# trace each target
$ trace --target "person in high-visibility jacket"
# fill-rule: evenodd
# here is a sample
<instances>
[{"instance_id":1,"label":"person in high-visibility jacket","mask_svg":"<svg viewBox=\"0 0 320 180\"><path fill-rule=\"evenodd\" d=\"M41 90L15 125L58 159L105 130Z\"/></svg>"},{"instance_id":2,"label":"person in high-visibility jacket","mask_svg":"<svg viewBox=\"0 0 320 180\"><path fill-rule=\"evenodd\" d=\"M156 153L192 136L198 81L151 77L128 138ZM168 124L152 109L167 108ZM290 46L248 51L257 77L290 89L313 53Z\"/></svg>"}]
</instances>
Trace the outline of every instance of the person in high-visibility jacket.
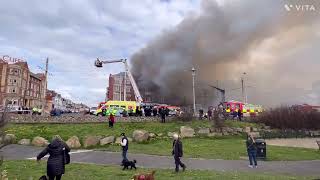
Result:
<instances>
[{"instance_id":1,"label":"person in high-visibility jacket","mask_svg":"<svg viewBox=\"0 0 320 180\"><path fill-rule=\"evenodd\" d=\"M110 115L110 109L108 107L105 111L105 114L103 115L108 116Z\"/></svg>"},{"instance_id":2,"label":"person in high-visibility jacket","mask_svg":"<svg viewBox=\"0 0 320 180\"><path fill-rule=\"evenodd\" d=\"M38 109L35 107L33 107L32 111L32 115L34 115L38 114Z\"/></svg>"}]
</instances>

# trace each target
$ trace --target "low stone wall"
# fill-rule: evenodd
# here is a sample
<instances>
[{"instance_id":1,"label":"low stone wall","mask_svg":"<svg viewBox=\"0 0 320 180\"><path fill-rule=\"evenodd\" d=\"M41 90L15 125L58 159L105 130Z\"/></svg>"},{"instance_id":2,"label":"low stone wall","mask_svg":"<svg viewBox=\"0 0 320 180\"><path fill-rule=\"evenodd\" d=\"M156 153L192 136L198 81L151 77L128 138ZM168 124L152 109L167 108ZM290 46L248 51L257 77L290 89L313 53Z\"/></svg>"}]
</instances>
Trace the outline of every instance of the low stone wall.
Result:
<instances>
[{"instance_id":1,"label":"low stone wall","mask_svg":"<svg viewBox=\"0 0 320 180\"><path fill-rule=\"evenodd\" d=\"M108 117L98 117L93 115L73 114L67 114L56 117L47 116L43 116L23 114L8 114L7 117L9 123L26 123L24 124L33 123L54 123L58 124L71 123L104 123L108 121ZM116 117L116 122L145 122L160 121L160 118L156 117Z\"/></svg>"}]
</instances>

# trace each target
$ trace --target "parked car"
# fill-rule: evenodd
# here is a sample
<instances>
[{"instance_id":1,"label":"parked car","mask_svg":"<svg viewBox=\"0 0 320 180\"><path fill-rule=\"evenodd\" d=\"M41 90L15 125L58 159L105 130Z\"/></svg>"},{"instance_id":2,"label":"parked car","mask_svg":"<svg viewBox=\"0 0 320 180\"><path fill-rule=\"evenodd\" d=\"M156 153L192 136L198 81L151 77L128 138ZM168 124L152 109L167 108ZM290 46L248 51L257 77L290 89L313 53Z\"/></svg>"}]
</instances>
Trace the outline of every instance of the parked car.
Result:
<instances>
[{"instance_id":1,"label":"parked car","mask_svg":"<svg viewBox=\"0 0 320 180\"><path fill-rule=\"evenodd\" d=\"M94 115L98 108L96 107L91 107L89 111L90 115Z\"/></svg>"}]
</instances>

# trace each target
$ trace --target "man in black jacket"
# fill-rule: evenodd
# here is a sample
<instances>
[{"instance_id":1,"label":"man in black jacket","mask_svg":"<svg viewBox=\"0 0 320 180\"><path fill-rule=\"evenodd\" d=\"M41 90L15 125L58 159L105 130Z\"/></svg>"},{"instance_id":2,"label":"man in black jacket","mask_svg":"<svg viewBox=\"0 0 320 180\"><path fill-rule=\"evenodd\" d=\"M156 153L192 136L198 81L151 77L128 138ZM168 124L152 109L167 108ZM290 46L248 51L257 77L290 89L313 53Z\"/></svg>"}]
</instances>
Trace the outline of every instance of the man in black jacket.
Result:
<instances>
[{"instance_id":1,"label":"man in black jacket","mask_svg":"<svg viewBox=\"0 0 320 180\"><path fill-rule=\"evenodd\" d=\"M183 169L184 172L186 168L185 164L182 163L180 159L182 156L183 158L183 148L182 143L180 139L178 134L174 134L173 137L174 138L173 145L172 155L174 156L175 164L176 166L175 171L178 172L179 172L179 167L180 165Z\"/></svg>"},{"instance_id":2,"label":"man in black jacket","mask_svg":"<svg viewBox=\"0 0 320 180\"><path fill-rule=\"evenodd\" d=\"M129 144L128 138L126 137L125 133L123 133L121 134L122 140L121 138L121 143L120 143L122 147L122 158L123 156L122 165L123 163L128 161L127 157L127 153Z\"/></svg>"}]
</instances>

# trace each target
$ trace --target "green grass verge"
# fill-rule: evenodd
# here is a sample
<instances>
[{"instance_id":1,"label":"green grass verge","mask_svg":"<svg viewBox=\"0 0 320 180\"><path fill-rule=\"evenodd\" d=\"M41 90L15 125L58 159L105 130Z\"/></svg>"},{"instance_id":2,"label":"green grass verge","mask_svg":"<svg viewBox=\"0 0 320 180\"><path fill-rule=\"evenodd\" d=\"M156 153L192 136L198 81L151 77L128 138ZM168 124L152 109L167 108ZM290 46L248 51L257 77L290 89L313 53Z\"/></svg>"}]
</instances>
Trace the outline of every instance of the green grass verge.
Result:
<instances>
[{"instance_id":1,"label":"green grass verge","mask_svg":"<svg viewBox=\"0 0 320 180\"><path fill-rule=\"evenodd\" d=\"M183 125L195 128L204 127L209 127L212 125L207 121L193 121L188 123L182 122L173 122L162 124L157 122L141 123L116 123L115 128L113 129L108 128L106 123L104 124L35 124L31 125L9 124L6 128L6 132L15 134L18 139L27 138L31 139L37 136L41 136L50 140L54 135L58 134L65 140L72 136L77 135L82 141L86 135L95 135L108 136L112 135L119 136L122 132L126 132L130 136L135 129L144 129L150 132L159 133L163 133L165 137L168 132L179 132L179 128ZM244 141L244 137L234 136L232 137L223 137L217 138L199 137L183 139L184 147L184 152L186 157L201 158L219 159L236 160L246 156L246 150ZM271 146L267 146L267 156L268 160L309 160L320 159L320 152L316 150L300 148L292 148ZM171 155L172 140L166 137L158 138L147 143L130 143L130 153L134 153L160 155ZM226 124L233 127L258 126L255 124L233 121L227 121ZM119 151L120 147L116 145L107 145L109 146L93 147L110 151Z\"/></svg>"},{"instance_id":2,"label":"green grass verge","mask_svg":"<svg viewBox=\"0 0 320 180\"><path fill-rule=\"evenodd\" d=\"M246 157L247 155L244 139L240 138L231 137L221 138L200 138L193 138L183 139L183 146L185 157L194 158L224 159L225 160L238 160L242 157ZM320 152L316 150L311 149L299 148L294 148L271 146L267 146L267 161L281 161L286 160L290 161L307 160L311 160L320 159ZM129 153L142 153L146 154L159 155L170 156L171 152L172 142L169 140L162 139L160 140L155 140L151 141L147 144L137 143L130 143ZM108 151L120 151L120 147L116 145L109 145L101 147L95 147Z\"/></svg>"},{"instance_id":3,"label":"green grass verge","mask_svg":"<svg viewBox=\"0 0 320 180\"><path fill-rule=\"evenodd\" d=\"M156 170L155 179L160 180L200 180L222 179L227 180L231 179L234 180L254 180L258 179L261 180L293 180L297 179L301 180L306 179L313 179L310 177L296 177L290 176L274 175L262 173L257 174L253 173L224 172L208 171L193 170L189 170L177 174L172 172L174 170L160 170ZM117 180L127 180L131 179L134 174L144 172L151 172L151 169L139 169L136 171L122 171L120 167L112 166L108 166L85 164L71 164L66 166L66 173L62 179L75 180L110 180L108 179ZM5 161L1 169L7 170L10 180L13 179L22 180L37 179L41 176L45 174L46 165L43 161L39 164L34 161Z\"/></svg>"}]
</instances>

